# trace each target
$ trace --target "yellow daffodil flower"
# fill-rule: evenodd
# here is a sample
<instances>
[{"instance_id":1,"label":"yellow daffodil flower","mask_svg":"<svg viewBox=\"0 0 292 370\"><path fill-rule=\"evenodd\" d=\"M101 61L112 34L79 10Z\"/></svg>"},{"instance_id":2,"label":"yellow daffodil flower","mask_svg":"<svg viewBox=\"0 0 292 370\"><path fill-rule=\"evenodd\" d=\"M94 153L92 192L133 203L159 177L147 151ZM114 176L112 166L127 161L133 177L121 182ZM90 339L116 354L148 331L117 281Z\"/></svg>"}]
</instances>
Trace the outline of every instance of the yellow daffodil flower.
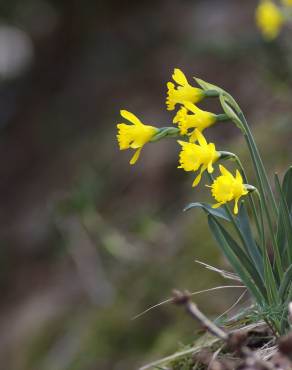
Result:
<instances>
[{"instance_id":1,"label":"yellow daffodil flower","mask_svg":"<svg viewBox=\"0 0 292 370\"><path fill-rule=\"evenodd\" d=\"M212 143L208 144L205 138L197 128L196 131L196 136L200 145L188 142L180 141L177 142L183 147L179 156L179 160L180 166L177 168L181 168L187 171L197 171L200 167L200 171L198 175L195 179L192 185L194 187L198 185L201 179L202 173L207 169L209 173L213 173L213 163L217 161L220 157L220 153L215 149L215 145Z\"/></svg>"},{"instance_id":2,"label":"yellow daffodil flower","mask_svg":"<svg viewBox=\"0 0 292 370\"><path fill-rule=\"evenodd\" d=\"M177 123L180 130L181 135L190 135L190 141L193 142L196 140L196 129L201 132L206 128L212 125L216 122L216 115L212 113L202 110L193 104L188 102L184 102L185 106L180 109L177 113L173 120L173 123ZM190 114L188 114L188 111L193 112Z\"/></svg>"},{"instance_id":3,"label":"yellow daffodil flower","mask_svg":"<svg viewBox=\"0 0 292 370\"><path fill-rule=\"evenodd\" d=\"M286 6L292 6L292 0L282 0L282 3Z\"/></svg>"},{"instance_id":4,"label":"yellow daffodil flower","mask_svg":"<svg viewBox=\"0 0 292 370\"><path fill-rule=\"evenodd\" d=\"M276 38L280 32L282 26L284 21L284 18L281 12L275 3L270 0L261 0L261 1L256 10L256 22L263 35L266 40L272 40Z\"/></svg>"},{"instance_id":5,"label":"yellow daffodil flower","mask_svg":"<svg viewBox=\"0 0 292 370\"><path fill-rule=\"evenodd\" d=\"M194 103L198 102L204 98L204 92L202 89L191 86L188 82L184 74L181 70L176 68L172 76L173 79L178 85L176 89L174 83L170 82L167 83L167 89L168 87L166 103L167 105L167 110L174 110L176 104L182 104L187 101Z\"/></svg>"},{"instance_id":6,"label":"yellow daffodil flower","mask_svg":"<svg viewBox=\"0 0 292 370\"><path fill-rule=\"evenodd\" d=\"M219 166L221 174L220 176L216 178L211 186L211 191L213 196L218 203L212 206L213 208L217 208L226 203L230 201L235 200L234 210L234 214L238 214L238 202L241 196L248 194L247 186L243 182L242 176L238 170L236 170L236 174L235 178L224 166L220 165Z\"/></svg>"},{"instance_id":7,"label":"yellow daffodil flower","mask_svg":"<svg viewBox=\"0 0 292 370\"><path fill-rule=\"evenodd\" d=\"M121 110L120 113L122 117L126 119L132 123L132 125L121 123L117 124L118 131L117 138L119 145L120 150L124 150L130 148L137 149L130 161L131 165L135 164L139 157L142 149L144 145L152 139L152 138L159 130L158 128L148 125L143 124L134 114L129 112L125 110Z\"/></svg>"}]
</instances>

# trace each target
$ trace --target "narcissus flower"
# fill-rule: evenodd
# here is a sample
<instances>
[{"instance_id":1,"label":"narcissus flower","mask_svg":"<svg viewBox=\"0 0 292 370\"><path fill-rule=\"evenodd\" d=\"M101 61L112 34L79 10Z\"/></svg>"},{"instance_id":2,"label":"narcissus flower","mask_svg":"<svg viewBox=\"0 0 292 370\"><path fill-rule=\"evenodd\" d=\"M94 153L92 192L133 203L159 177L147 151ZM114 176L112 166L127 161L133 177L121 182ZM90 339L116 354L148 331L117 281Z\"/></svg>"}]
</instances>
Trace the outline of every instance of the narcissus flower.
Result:
<instances>
[{"instance_id":1,"label":"narcissus flower","mask_svg":"<svg viewBox=\"0 0 292 370\"><path fill-rule=\"evenodd\" d=\"M234 209L234 213L237 214L238 212L238 202L240 198L248 193L248 185L243 184L243 180L240 172L236 169L236 176L233 176L224 166L220 165L219 166L221 174L220 176L216 178L211 186L211 191L213 196L218 203L212 206L213 208L217 208L226 203L233 200L235 201Z\"/></svg>"},{"instance_id":2,"label":"narcissus flower","mask_svg":"<svg viewBox=\"0 0 292 370\"><path fill-rule=\"evenodd\" d=\"M266 40L272 40L277 37L280 32L282 26L284 21L284 18L280 10L275 3L270 0L261 0L261 1L256 10L256 22L263 35Z\"/></svg>"},{"instance_id":3,"label":"narcissus flower","mask_svg":"<svg viewBox=\"0 0 292 370\"><path fill-rule=\"evenodd\" d=\"M120 113L122 117L123 117L132 123L131 125L123 123L119 123L117 126L118 130L117 138L119 145L120 150L124 150L129 148L133 149L137 149L130 161L130 164L135 164L139 157L142 149L145 144L150 141L153 137L159 130L158 128L148 125L143 124L134 114L129 112L125 110L121 110Z\"/></svg>"},{"instance_id":4,"label":"narcissus flower","mask_svg":"<svg viewBox=\"0 0 292 370\"><path fill-rule=\"evenodd\" d=\"M209 173L213 173L213 163L217 161L220 157L220 152L216 151L215 145L212 143L208 144L205 138L197 128L196 131L196 135L199 145L197 144L181 141L177 141L182 147L179 157L179 161L180 165L178 168L182 168L186 171L197 171L200 167L200 171L193 183L193 187L198 185L201 179L202 173L207 169Z\"/></svg>"},{"instance_id":5,"label":"narcissus flower","mask_svg":"<svg viewBox=\"0 0 292 370\"><path fill-rule=\"evenodd\" d=\"M190 135L190 141L193 142L196 140L196 129L201 132L206 128L212 125L216 122L216 115L210 112L205 111L200 109L193 104L188 102L184 102L185 106L180 108L173 120L173 123L177 123L180 130L181 135ZM192 112L190 115L188 111Z\"/></svg>"},{"instance_id":6,"label":"narcissus flower","mask_svg":"<svg viewBox=\"0 0 292 370\"><path fill-rule=\"evenodd\" d=\"M282 3L287 6L292 6L292 0L282 0Z\"/></svg>"},{"instance_id":7,"label":"narcissus flower","mask_svg":"<svg viewBox=\"0 0 292 370\"><path fill-rule=\"evenodd\" d=\"M204 92L202 89L191 86L188 82L184 74L181 70L176 68L172 76L173 80L179 85L175 87L174 83L170 82L167 83L167 89L168 87L166 103L167 105L167 110L174 110L176 104L182 104L186 101L194 103L198 102L204 98Z\"/></svg>"}]
</instances>

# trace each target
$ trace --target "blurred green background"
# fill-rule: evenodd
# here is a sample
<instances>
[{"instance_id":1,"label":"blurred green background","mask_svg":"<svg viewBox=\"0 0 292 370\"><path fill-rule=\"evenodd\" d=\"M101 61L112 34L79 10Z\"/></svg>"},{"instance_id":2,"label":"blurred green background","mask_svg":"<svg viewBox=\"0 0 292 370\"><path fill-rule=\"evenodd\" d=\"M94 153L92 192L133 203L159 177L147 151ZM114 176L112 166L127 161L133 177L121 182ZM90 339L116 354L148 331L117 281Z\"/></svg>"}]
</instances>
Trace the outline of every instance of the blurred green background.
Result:
<instances>
[{"instance_id":1,"label":"blurred green background","mask_svg":"<svg viewBox=\"0 0 292 370\"><path fill-rule=\"evenodd\" d=\"M9 0L0 4L0 249L0 368L7 370L128 370L171 353L193 341L197 326L177 307L165 305L135 320L130 319L149 306L169 297L173 288L186 289L193 291L231 283L195 263L195 259L229 269L208 232L206 219L200 211L180 212L189 201L211 201L203 186L195 190L191 188L193 177L177 169L178 147L173 139L147 145L135 167L128 164L132 153L119 151L115 136L121 108L134 112L143 122L158 126L171 125L173 115L165 107L166 85L175 67L181 68L189 78L196 76L220 86L232 93L246 113L265 159L270 174L276 171L281 175L291 160L292 128L292 31L287 26L275 43L264 43L254 24L255 1L249 0L94 1L60 0ZM250 168L249 158L238 129L229 123L223 123L207 131L208 140L216 140L219 149L239 152L246 166ZM197 296L196 301L209 316L215 317L226 310L241 293L237 290L222 290ZM204 107L219 113L219 105L204 103Z\"/></svg>"}]
</instances>

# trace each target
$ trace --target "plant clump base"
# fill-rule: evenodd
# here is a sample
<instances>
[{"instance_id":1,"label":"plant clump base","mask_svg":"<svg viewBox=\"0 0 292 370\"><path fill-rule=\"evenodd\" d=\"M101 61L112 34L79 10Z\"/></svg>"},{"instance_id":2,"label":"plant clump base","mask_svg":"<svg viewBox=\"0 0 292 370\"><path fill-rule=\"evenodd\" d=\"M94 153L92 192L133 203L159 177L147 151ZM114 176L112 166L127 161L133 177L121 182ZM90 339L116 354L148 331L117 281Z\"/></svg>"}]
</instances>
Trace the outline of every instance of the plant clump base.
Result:
<instances>
[{"instance_id":1,"label":"plant clump base","mask_svg":"<svg viewBox=\"0 0 292 370\"><path fill-rule=\"evenodd\" d=\"M184 292L174 291L172 302L177 305L183 306L188 314L194 319L198 321L202 328L198 333L197 339L191 344L182 348L178 352L142 367L138 370L156 369L165 370L277 370L281 369L286 370L292 369L292 331L283 337L277 337L270 326L265 322L259 319L254 321L255 317L249 314L241 315L227 321L220 327L206 317L191 300L188 292ZM251 307L248 311L252 312L255 307Z\"/></svg>"}]
</instances>

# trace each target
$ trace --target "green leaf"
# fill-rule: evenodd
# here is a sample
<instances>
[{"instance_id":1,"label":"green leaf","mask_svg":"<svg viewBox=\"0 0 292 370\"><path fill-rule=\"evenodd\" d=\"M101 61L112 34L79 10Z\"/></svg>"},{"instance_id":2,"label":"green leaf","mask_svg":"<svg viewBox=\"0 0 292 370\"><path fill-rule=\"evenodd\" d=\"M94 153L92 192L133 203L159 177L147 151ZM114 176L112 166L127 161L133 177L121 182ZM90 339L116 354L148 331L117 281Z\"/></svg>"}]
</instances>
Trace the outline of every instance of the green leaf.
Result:
<instances>
[{"instance_id":1,"label":"green leaf","mask_svg":"<svg viewBox=\"0 0 292 370\"><path fill-rule=\"evenodd\" d=\"M287 257L285 249L286 249L286 241L287 243L285 232L285 227L283 219L283 210L279 209L277 224L277 232L276 236L277 240L277 244L279 248L283 261L287 260ZM292 216L292 166L288 168L288 169L284 176L282 185L282 189L283 195L286 200L287 205L289 213L290 213L290 219ZM278 208L281 208L281 204L280 207Z\"/></svg>"},{"instance_id":2,"label":"green leaf","mask_svg":"<svg viewBox=\"0 0 292 370\"><path fill-rule=\"evenodd\" d=\"M288 287L287 296L285 300L285 302L283 302L283 311L281 321L281 332L282 334L286 334L291 328L289 324L289 319L288 321L289 313L288 306L292 299L292 285L291 280L289 284L288 282Z\"/></svg>"},{"instance_id":3,"label":"green leaf","mask_svg":"<svg viewBox=\"0 0 292 370\"><path fill-rule=\"evenodd\" d=\"M285 238L287 242L288 267L292 264L292 225L288 207L287 203L278 178L277 174L275 174L275 182L276 188L278 192L280 200L279 214L279 218L280 222L283 222L284 227L283 231L279 225L277 230L281 230L281 232L285 231L285 237L282 237L282 242L285 243ZM279 245L279 249L283 249L283 245Z\"/></svg>"},{"instance_id":4,"label":"green leaf","mask_svg":"<svg viewBox=\"0 0 292 370\"><path fill-rule=\"evenodd\" d=\"M283 210L281 205L280 204L279 208L277 225L276 238L277 242L277 246L278 246L282 261L282 263L284 266L286 261L287 263L287 255L286 240L285 227L283 219Z\"/></svg>"},{"instance_id":5,"label":"green leaf","mask_svg":"<svg viewBox=\"0 0 292 370\"><path fill-rule=\"evenodd\" d=\"M226 209L220 208L216 208L218 209L212 208L213 207L206 203L197 202L193 202L195 203L191 203L186 206L183 211L187 211L193 208L200 208L204 210L207 214L211 214L216 217L223 219L227 221L231 221L229 216L225 210Z\"/></svg>"},{"instance_id":6,"label":"green leaf","mask_svg":"<svg viewBox=\"0 0 292 370\"><path fill-rule=\"evenodd\" d=\"M248 215L244 203L240 206L240 210L237 219L236 217L236 221L240 230L245 243L244 244L246 250L248 254L249 255L256 266L261 276L263 277L263 258L258 246L253 236L250 225Z\"/></svg>"},{"instance_id":7,"label":"green leaf","mask_svg":"<svg viewBox=\"0 0 292 370\"><path fill-rule=\"evenodd\" d=\"M285 296L290 284L291 284L292 278L292 265L290 265L288 269L286 271L281 282L279 290L279 295L283 303L285 300Z\"/></svg>"},{"instance_id":8,"label":"green leaf","mask_svg":"<svg viewBox=\"0 0 292 370\"><path fill-rule=\"evenodd\" d=\"M290 215L292 215L292 166L290 166L284 176L282 187L283 194L287 204L289 211Z\"/></svg>"},{"instance_id":9,"label":"green leaf","mask_svg":"<svg viewBox=\"0 0 292 370\"><path fill-rule=\"evenodd\" d=\"M266 291L263 285L260 277L258 273L254 268L248 257L242 249L241 249L236 242L224 228L216 219L215 217L209 214L208 218L209 226L220 248L230 263L233 268L238 274L243 282L253 295L259 303L262 303L266 295Z\"/></svg>"}]
</instances>

